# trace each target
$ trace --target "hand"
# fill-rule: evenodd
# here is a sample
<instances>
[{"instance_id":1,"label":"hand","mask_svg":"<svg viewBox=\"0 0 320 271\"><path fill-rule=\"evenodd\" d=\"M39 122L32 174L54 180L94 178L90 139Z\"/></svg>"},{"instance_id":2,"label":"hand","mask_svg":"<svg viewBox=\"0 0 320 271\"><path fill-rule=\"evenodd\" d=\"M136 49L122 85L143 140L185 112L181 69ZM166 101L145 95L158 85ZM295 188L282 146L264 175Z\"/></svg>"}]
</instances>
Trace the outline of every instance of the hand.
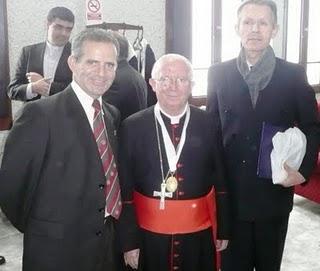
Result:
<instances>
[{"instance_id":1,"label":"hand","mask_svg":"<svg viewBox=\"0 0 320 271\"><path fill-rule=\"evenodd\" d=\"M289 166L285 163L284 164L284 168L286 171L288 175L287 177L281 185L285 187L289 187L300 184L306 181L304 177L296 170L295 170Z\"/></svg>"},{"instance_id":2,"label":"hand","mask_svg":"<svg viewBox=\"0 0 320 271\"><path fill-rule=\"evenodd\" d=\"M34 72L28 72L27 74L26 72L26 76L27 78L29 83L32 83L40 80L44 78L43 76L38 73Z\"/></svg>"},{"instance_id":3,"label":"hand","mask_svg":"<svg viewBox=\"0 0 320 271\"><path fill-rule=\"evenodd\" d=\"M138 269L139 256L140 250L141 249L135 249L124 253L124 258L125 264L130 266L133 269Z\"/></svg>"},{"instance_id":4,"label":"hand","mask_svg":"<svg viewBox=\"0 0 320 271\"><path fill-rule=\"evenodd\" d=\"M228 244L229 241L227 240L221 240L217 239L216 242L216 250L219 251L225 250L227 248Z\"/></svg>"},{"instance_id":5,"label":"hand","mask_svg":"<svg viewBox=\"0 0 320 271\"><path fill-rule=\"evenodd\" d=\"M25 75L27 76L29 83L33 84L32 85L32 92L38 94L39 94L42 96L49 96L49 93L51 78L45 78L41 75L35 72L30 72Z\"/></svg>"},{"instance_id":6,"label":"hand","mask_svg":"<svg viewBox=\"0 0 320 271\"><path fill-rule=\"evenodd\" d=\"M50 79L49 81L46 80L49 80L44 78L35 82L31 83L32 87L32 92L35 93L40 94L42 96L49 96L50 83Z\"/></svg>"}]
</instances>

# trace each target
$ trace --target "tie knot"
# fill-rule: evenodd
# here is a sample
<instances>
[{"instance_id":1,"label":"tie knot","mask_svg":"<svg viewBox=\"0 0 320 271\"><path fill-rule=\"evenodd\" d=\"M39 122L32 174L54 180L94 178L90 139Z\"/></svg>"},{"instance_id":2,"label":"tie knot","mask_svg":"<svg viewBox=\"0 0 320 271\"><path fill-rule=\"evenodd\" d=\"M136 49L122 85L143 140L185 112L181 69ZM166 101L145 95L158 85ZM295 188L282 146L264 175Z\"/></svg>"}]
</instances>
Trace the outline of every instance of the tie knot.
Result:
<instances>
[{"instance_id":1,"label":"tie knot","mask_svg":"<svg viewBox=\"0 0 320 271\"><path fill-rule=\"evenodd\" d=\"M92 104L92 105L96 111L101 111L101 107L100 102L96 99L95 98Z\"/></svg>"}]
</instances>

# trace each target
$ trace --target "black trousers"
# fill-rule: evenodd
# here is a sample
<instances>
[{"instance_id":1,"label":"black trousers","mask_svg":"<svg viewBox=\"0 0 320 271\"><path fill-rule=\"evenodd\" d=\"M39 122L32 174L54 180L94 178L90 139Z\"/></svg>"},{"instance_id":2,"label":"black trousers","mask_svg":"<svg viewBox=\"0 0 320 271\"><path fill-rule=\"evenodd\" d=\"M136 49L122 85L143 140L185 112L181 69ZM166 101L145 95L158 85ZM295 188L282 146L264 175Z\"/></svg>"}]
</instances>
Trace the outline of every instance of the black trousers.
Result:
<instances>
[{"instance_id":1,"label":"black trousers","mask_svg":"<svg viewBox=\"0 0 320 271\"><path fill-rule=\"evenodd\" d=\"M279 271L281 264L288 224L289 215L276 217L267 220L245 221L237 220L233 222L232 239L230 240L228 248L222 253L222 271L254 271L252 270L261 271Z\"/></svg>"},{"instance_id":2,"label":"black trousers","mask_svg":"<svg viewBox=\"0 0 320 271\"><path fill-rule=\"evenodd\" d=\"M119 271L121 259L121 254L116 244L116 228L115 230L116 225L116 221L113 217L109 216L105 219L105 225L104 238L105 236L104 244L102 250L103 252L99 261L98 266L96 270L99 271Z\"/></svg>"}]
</instances>

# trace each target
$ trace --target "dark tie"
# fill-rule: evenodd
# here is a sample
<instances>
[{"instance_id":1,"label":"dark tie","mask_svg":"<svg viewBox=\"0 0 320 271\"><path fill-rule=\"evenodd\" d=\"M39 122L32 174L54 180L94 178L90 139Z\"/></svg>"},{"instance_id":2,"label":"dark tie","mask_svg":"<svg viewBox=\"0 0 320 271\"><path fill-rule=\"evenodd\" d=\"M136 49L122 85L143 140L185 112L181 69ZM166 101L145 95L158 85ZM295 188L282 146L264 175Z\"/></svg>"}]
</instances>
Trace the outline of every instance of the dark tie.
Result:
<instances>
[{"instance_id":1,"label":"dark tie","mask_svg":"<svg viewBox=\"0 0 320 271\"><path fill-rule=\"evenodd\" d=\"M122 207L119 182L117 169L114 156L108 139L106 130L102 114L101 106L99 101L95 99L92 105L95 110L94 115L93 126L93 130L96 141L100 155L105 175L106 181L105 189L106 199L106 211L115 218L118 219L121 211Z\"/></svg>"}]
</instances>

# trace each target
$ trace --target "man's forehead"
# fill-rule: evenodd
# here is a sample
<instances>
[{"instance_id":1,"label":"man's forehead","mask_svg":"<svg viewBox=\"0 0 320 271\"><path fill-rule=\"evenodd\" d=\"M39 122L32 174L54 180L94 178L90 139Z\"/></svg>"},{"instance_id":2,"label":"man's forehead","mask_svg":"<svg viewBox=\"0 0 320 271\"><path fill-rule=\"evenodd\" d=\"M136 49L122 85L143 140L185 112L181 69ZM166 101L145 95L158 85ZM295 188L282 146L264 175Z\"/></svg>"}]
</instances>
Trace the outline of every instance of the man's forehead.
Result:
<instances>
[{"instance_id":1,"label":"man's forehead","mask_svg":"<svg viewBox=\"0 0 320 271\"><path fill-rule=\"evenodd\" d=\"M113 43L109 42L105 42L89 40L85 40L87 41L84 41L82 47L82 51L88 56L98 56L102 55L102 56L110 58L111 56L116 62L117 57L116 48Z\"/></svg>"},{"instance_id":2,"label":"man's forehead","mask_svg":"<svg viewBox=\"0 0 320 271\"><path fill-rule=\"evenodd\" d=\"M183 71L187 71L188 69L187 65L183 61L178 59L174 59L174 60L167 61L163 63L160 69L160 71L178 71L176 70Z\"/></svg>"},{"instance_id":3,"label":"man's forehead","mask_svg":"<svg viewBox=\"0 0 320 271\"><path fill-rule=\"evenodd\" d=\"M239 15L241 18L241 15L248 15L248 14L253 15L267 15L265 16L271 15L272 17L272 12L271 8L267 5L250 4L246 4L248 5L243 6L242 10L240 11Z\"/></svg>"}]
</instances>

